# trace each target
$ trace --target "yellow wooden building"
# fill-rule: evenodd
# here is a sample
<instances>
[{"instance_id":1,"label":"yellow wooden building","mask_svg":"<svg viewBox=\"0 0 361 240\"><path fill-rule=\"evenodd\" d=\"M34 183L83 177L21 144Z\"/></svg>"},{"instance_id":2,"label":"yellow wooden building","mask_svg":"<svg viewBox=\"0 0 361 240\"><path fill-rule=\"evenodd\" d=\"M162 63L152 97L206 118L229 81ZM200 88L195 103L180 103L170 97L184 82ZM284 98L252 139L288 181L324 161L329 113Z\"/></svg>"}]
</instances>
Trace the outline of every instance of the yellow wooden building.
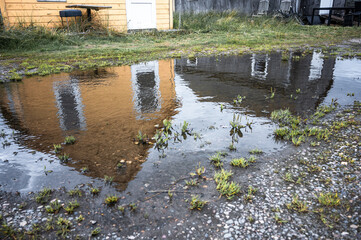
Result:
<instances>
[{"instance_id":1,"label":"yellow wooden building","mask_svg":"<svg viewBox=\"0 0 361 240\"><path fill-rule=\"evenodd\" d=\"M56 27L61 25L61 19L58 11L69 9L67 6L72 5L90 5L112 7L101 9L98 11L91 10L92 14L97 17L94 20L100 21L103 25L115 30L120 31L143 29L152 29L165 30L173 28L173 18L174 0L81 0L83 1L75 0L0 0L0 8L5 26L11 26L19 23L26 24L33 24L51 27ZM87 9L81 8L78 8L86 17L87 13Z\"/></svg>"}]
</instances>

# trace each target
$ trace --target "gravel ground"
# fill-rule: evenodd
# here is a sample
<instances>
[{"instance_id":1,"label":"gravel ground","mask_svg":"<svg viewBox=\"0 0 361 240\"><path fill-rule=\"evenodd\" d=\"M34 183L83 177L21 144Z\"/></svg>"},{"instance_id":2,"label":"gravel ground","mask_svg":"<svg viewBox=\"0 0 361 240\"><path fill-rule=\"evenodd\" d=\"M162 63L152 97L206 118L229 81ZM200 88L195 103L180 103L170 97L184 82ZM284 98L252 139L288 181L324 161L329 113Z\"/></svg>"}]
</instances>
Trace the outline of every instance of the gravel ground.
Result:
<instances>
[{"instance_id":1,"label":"gravel ground","mask_svg":"<svg viewBox=\"0 0 361 240\"><path fill-rule=\"evenodd\" d=\"M34 199L39 193L31 193L24 195L18 193L0 192L0 212L3 223L0 233L0 239L36 238L49 239L61 238L80 239L92 238L97 239L160 239L361 239L361 187L360 136L361 104L356 102L354 106L337 110L328 114L319 122L319 126L330 129L334 122L347 121L351 124L332 132L331 140L311 143L311 138L298 147L291 145L274 154L259 154L257 161L247 168L236 168L229 166L230 159L225 156L224 163L225 168L233 170L234 174L232 180L240 184L242 192L230 200L220 197L213 179L214 168L210 165L204 177L198 179L199 185L195 187L185 186L182 178L169 184L167 189L171 189L173 196L169 196L168 191L147 191L143 199L133 199L125 193L120 193L118 203L111 208L104 203L104 198L115 190L104 186L99 196L93 196L90 192L91 186L85 184L78 187L83 196L70 196L65 188L53 190L48 200L53 201L58 198L64 207L55 213L49 213L45 210L49 203L37 203ZM197 194L204 200L209 201L201 211L188 209L191 194ZM326 206L320 203L318 197L323 193L337 194L336 206ZM75 208L74 213L67 213L64 208L75 199L81 207ZM254 187L258 190L246 198L248 186ZM136 210L129 207L132 202L136 205ZM117 206L125 206L124 213Z\"/></svg>"}]
</instances>

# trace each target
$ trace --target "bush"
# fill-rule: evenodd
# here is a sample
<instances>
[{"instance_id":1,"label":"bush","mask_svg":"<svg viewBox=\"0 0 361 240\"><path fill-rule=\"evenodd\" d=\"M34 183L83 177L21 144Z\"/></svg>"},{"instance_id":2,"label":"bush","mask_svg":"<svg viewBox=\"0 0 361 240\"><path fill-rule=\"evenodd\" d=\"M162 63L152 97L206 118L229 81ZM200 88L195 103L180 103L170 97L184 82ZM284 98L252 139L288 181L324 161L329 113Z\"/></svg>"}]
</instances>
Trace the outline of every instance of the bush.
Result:
<instances>
[{"instance_id":1,"label":"bush","mask_svg":"<svg viewBox=\"0 0 361 240\"><path fill-rule=\"evenodd\" d=\"M240 13L236 11L230 11L216 12L210 12L193 14L195 13L183 13L181 16L181 28L186 30L190 30L206 32L215 31L245 31L253 29L267 29L294 28L300 25L295 21L291 21L288 23L279 18L268 16L253 18ZM179 14L176 13L174 16L174 27L178 29L179 23Z\"/></svg>"},{"instance_id":2,"label":"bush","mask_svg":"<svg viewBox=\"0 0 361 240\"><path fill-rule=\"evenodd\" d=\"M25 27L21 26L16 26L0 31L0 50L27 50L34 49L41 46L48 45L58 46L66 44L71 44L74 42L63 32L54 30L39 26L30 26Z\"/></svg>"}]
</instances>

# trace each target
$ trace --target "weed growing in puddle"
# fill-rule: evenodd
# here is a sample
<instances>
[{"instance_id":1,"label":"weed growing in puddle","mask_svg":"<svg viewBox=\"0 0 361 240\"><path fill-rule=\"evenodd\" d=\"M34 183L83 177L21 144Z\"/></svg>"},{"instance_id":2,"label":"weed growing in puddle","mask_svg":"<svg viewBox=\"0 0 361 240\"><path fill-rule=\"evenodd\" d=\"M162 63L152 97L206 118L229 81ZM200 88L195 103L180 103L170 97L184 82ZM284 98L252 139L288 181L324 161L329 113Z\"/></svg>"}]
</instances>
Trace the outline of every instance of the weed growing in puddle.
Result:
<instances>
[{"instance_id":1,"label":"weed growing in puddle","mask_svg":"<svg viewBox=\"0 0 361 240\"><path fill-rule=\"evenodd\" d=\"M136 139L140 142L138 143L146 144L147 142L147 136L146 134L142 134L142 133L139 129L137 136L136 134Z\"/></svg>"},{"instance_id":2,"label":"weed growing in puddle","mask_svg":"<svg viewBox=\"0 0 361 240\"><path fill-rule=\"evenodd\" d=\"M49 201L51 193L52 193L52 190L48 188L45 187L44 189L39 192L35 198L36 202L42 204L47 203Z\"/></svg>"},{"instance_id":3,"label":"weed growing in puddle","mask_svg":"<svg viewBox=\"0 0 361 240\"><path fill-rule=\"evenodd\" d=\"M190 209L192 210L196 209L197 210L202 210L202 209L205 205L207 202L208 201L201 200L199 196L197 195L192 195L192 198L190 204Z\"/></svg>"},{"instance_id":4,"label":"weed growing in puddle","mask_svg":"<svg viewBox=\"0 0 361 240\"><path fill-rule=\"evenodd\" d=\"M60 152L62 148L61 144L54 144L53 147L54 145L54 149L55 153L59 153Z\"/></svg>"},{"instance_id":5,"label":"weed growing in puddle","mask_svg":"<svg viewBox=\"0 0 361 240\"><path fill-rule=\"evenodd\" d=\"M232 130L240 131L243 128L245 128L245 126L241 124L241 116L236 114L233 114L233 119L234 120L230 121L230 124L232 128Z\"/></svg>"},{"instance_id":6,"label":"weed growing in puddle","mask_svg":"<svg viewBox=\"0 0 361 240\"><path fill-rule=\"evenodd\" d=\"M72 190L69 190L68 192L69 196L76 196L81 197L82 195L82 191L80 189L76 188Z\"/></svg>"},{"instance_id":7,"label":"weed growing in puddle","mask_svg":"<svg viewBox=\"0 0 361 240\"><path fill-rule=\"evenodd\" d=\"M114 179L115 178L110 176L104 175L104 182L108 184L111 184L113 181Z\"/></svg>"},{"instance_id":8,"label":"weed growing in puddle","mask_svg":"<svg viewBox=\"0 0 361 240\"><path fill-rule=\"evenodd\" d=\"M224 106L222 103L220 106L221 113L223 111L225 107Z\"/></svg>"},{"instance_id":9,"label":"weed growing in puddle","mask_svg":"<svg viewBox=\"0 0 361 240\"><path fill-rule=\"evenodd\" d=\"M227 197L227 199L231 200L234 196L240 192L240 186L237 184L233 182L228 182L229 178L233 175L232 171L229 171L222 169L219 171L215 172L214 178L217 185L216 189L223 195Z\"/></svg>"},{"instance_id":10,"label":"weed growing in puddle","mask_svg":"<svg viewBox=\"0 0 361 240\"><path fill-rule=\"evenodd\" d=\"M171 190L168 190L168 196L170 201L171 201L173 197L173 192L172 194Z\"/></svg>"},{"instance_id":11,"label":"weed growing in puddle","mask_svg":"<svg viewBox=\"0 0 361 240\"><path fill-rule=\"evenodd\" d=\"M57 228L57 235L61 235L64 239L70 231L71 226L71 222L67 219L60 217L59 217L56 222Z\"/></svg>"},{"instance_id":12,"label":"weed growing in puddle","mask_svg":"<svg viewBox=\"0 0 361 240\"><path fill-rule=\"evenodd\" d=\"M242 102L246 97L244 95L243 97L239 95L233 100L234 105L240 105Z\"/></svg>"},{"instance_id":13,"label":"weed growing in puddle","mask_svg":"<svg viewBox=\"0 0 361 240\"><path fill-rule=\"evenodd\" d=\"M164 131L168 133L172 128L172 122L170 120L164 119L163 122L163 127Z\"/></svg>"},{"instance_id":14,"label":"weed growing in puddle","mask_svg":"<svg viewBox=\"0 0 361 240\"><path fill-rule=\"evenodd\" d=\"M183 135L184 134L185 134L189 132L189 123L188 123L185 121L184 120L181 130Z\"/></svg>"},{"instance_id":15,"label":"weed growing in puddle","mask_svg":"<svg viewBox=\"0 0 361 240\"><path fill-rule=\"evenodd\" d=\"M204 172L205 174L205 168L203 165L202 167L200 161L198 167L196 167L195 174L196 175L199 177L201 177Z\"/></svg>"},{"instance_id":16,"label":"weed growing in puddle","mask_svg":"<svg viewBox=\"0 0 361 240\"><path fill-rule=\"evenodd\" d=\"M153 138L155 141L155 148L157 148L159 150L163 149L168 147L168 142L170 138L169 133L162 130L157 130L156 133Z\"/></svg>"},{"instance_id":17,"label":"weed growing in puddle","mask_svg":"<svg viewBox=\"0 0 361 240\"><path fill-rule=\"evenodd\" d=\"M248 165L249 167L249 162L244 158L240 158L236 159L232 159L231 163L230 163L232 166L246 168Z\"/></svg>"},{"instance_id":18,"label":"weed growing in puddle","mask_svg":"<svg viewBox=\"0 0 361 240\"><path fill-rule=\"evenodd\" d=\"M262 154L263 152L263 151L257 148L253 149L248 152L251 154Z\"/></svg>"},{"instance_id":19,"label":"weed growing in puddle","mask_svg":"<svg viewBox=\"0 0 361 240\"><path fill-rule=\"evenodd\" d=\"M96 187L92 188L90 189L92 190L90 190L93 195L95 195L99 193L100 191L100 189Z\"/></svg>"},{"instance_id":20,"label":"weed growing in puddle","mask_svg":"<svg viewBox=\"0 0 361 240\"><path fill-rule=\"evenodd\" d=\"M209 159L214 166L218 168L222 167L223 165L222 159L225 155L225 154L221 152L217 152L216 154L212 155Z\"/></svg>"},{"instance_id":21,"label":"weed growing in puddle","mask_svg":"<svg viewBox=\"0 0 361 240\"><path fill-rule=\"evenodd\" d=\"M185 184L189 186L194 186L198 185L198 182L194 179L192 179L188 181L186 180L185 179Z\"/></svg>"},{"instance_id":22,"label":"weed growing in puddle","mask_svg":"<svg viewBox=\"0 0 361 240\"><path fill-rule=\"evenodd\" d=\"M113 205L118 202L119 197L115 195L112 195L105 198L105 204L107 204L109 206Z\"/></svg>"},{"instance_id":23,"label":"weed growing in puddle","mask_svg":"<svg viewBox=\"0 0 361 240\"><path fill-rule=\"evenodd\" d=\"M220 171L216 171L214 175L214 181L215 179L216 183L218 183L222 181L228 181L228 180L233 174L234 173L230 170L226 170L222 169Z\"/></svg>"},{"instance_id":24,"label":"weed growing in puddle","mask_svg":"<svg viewBox=\"0 0 361 240\"><path fill-rule=\"evenodd\" d=\"M59 160L63 163L65 163L69 161L69 154L64 153L63 155L58 155Z\"/></svg>"},{"instance_id":25,"label":"weed growing in puddle","mask_svg":"<svg viewBox=\"0 0 361 240\"><path fill-rule=\"evenodd\" d=\"M78 202L77 201L76 199L75 201L69 202L67 206L64 207L64 210L68 213L70 214L74 212L74 209L79 207L80 206Z\"/></svg>"},{"instance_id":26,"label":"weed growing in puddle","mask_svg":"<svg viewBox=\"0 0 361 240\"><path fill-rule=\"evenodd\" d=\"M226 196L228 200L232 200L236 194L237 194L240 192L240 188L239 184L236 183L232 181L231 182L225 181L220 181L217 185L216 189L219 191L222 196Z\"/></svg>"},{"instance_id":27,"label":"weed growing in puddle","mask_svg":"<svg viewBox=\"0 0 361 240\"><path fill-rule=\"evenodd\" d=\"M292 137L292 142L295 146L299 146L301 143L305 141L305 137L301 135L302 136L296 137Z\"/></svg>"},{"instance_id":28,"label":"weed growing in puddle","mask_svg":"<svg viewBox=\"0 0 361 240\"><path fill-rule=\"evenodd\" d=\"M84 219L83 215L78 215L80 216L76 218L77 222L82 222L85 218Z\"/></svg>"},{"instance_id":29,"label":"weed growing in puddle","mask_svg":"<svg viewBox=\"0 0 361 240\"><path fill-rule=\"evenodd\" d=\"M123 205L119 205L118 208L118 210L122 213L126 212L125 211L125 207Z\"/></svg>"},{"instance_id":30,"label":"weed growing in puddle","mask_svg":"<svg viewBox=\"0 0 361 240\"><path fill-rule=\"evenodd\" d=\"M136 210L137 209L137 205L134 203L130 203L129 206L131 212L132 210L132 212Z\"/></svg>"},{"instance_id":31,"label":"weed growing in puddle","mask_svg":"<svg viewBox=\"0 0 361 240\"><path fill-rule=\"evenodd\" d=\"M275 96L276 89L275 89L271 87L270 92L271 92L270 96L265 96L266 99L273 99Z\"/></svg>"},{"instance_id":32,"label":"weed growing in puddle","mask_svg":"<svg viewBox=\"0 0 361 240\"><path fill-rule=\"evenodd\" d=\"M228 148L229 148L230 151L235 151L236 149L235 145L232 143L231 143Z\"/></svg>"},{"instance_id":33,"label":"weed growing in puddle","mask_svg":"<svg viewBox=\"0 0 361 240\"><path fill-rule=\"evenodd\" d=\"M58 199L54 199L56 200L51 201L49 205L45 206L45 208L46 212L51 213L55 213L55 214L59 212L62 207L62 205Z\"/></svg>"},{"instance_id":34,"label":"weed growing in puddle","mask_svg":"<svg viewBox=\"0 0 361 240\"><path fill-rule=\"evenodd\" d=\"M255 163L257 159L258 158L252 155L248 158L248 162L251 163Z\"/></svg>"},{"instance_id":35,"label":"weed growing in puddle","mask_svg":"<svg viewBox=\"0 0 361 240\"><path fill-rule=\"evenodd\" d=\"M100 234L100 227L99 227L95 228L95 229L91 231L91 236L95 236L99 234Z\"/></svg>"},{"instance_id":36,"label":"weed growing in puddle","mask_svg":"<svg viewBox=\"0 0 361 240\"><path fill-rule=\"evenodd\" d=\"M281 127L283 128L279 128L274 131L274 134L278 137L282 139L286 138L287 135L288 137L289 132L290 132L288 128L289 127Z\"/></svg>"},{"instance_id":37,"label":"weed growing in puddle","mask_svg":"<svg viewBox=\"0 0 361 240\"><path fill-rule=\"evenodd\" d=\"M66 136L65 139L65 144L69 145L74 144L76 140L74 136Z\"/></svg>"}]
</instances>

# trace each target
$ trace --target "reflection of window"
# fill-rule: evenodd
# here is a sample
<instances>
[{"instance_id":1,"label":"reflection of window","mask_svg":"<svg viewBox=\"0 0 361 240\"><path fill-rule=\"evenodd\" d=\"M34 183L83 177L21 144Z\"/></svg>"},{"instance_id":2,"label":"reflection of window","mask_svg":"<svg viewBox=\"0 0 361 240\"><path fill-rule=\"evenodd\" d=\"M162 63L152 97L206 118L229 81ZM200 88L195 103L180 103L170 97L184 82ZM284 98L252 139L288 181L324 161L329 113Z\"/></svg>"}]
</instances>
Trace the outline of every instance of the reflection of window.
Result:
<instances>
[{"instance_id":1,"label":"reflection of window","mask_svg":"<svg viewBox=\"0 0 361 240\"><path fill-rule=\"evenodd\" d=\"M290 51L287 65L287 72L286 81L286 85L289 85L291 80L291 75L292 65L293 53L291 52Z\"/></svg>"},{"instance_id":2,"label":"reflection of window","mask_svg":"<svg viewBox=\"0 0 361 240\"><path fill-rule=\"evenodd\" d=\"M86 126L85 118L83 112L83 107L80 90L77 80L70 80L68 81L64 81L54 82L53 87L56 100L56 104L58 109L58 114L60 121L60 126L64 131L71 130L85 130Z\"/></svg>"},{"instance_id":3,"label":"reflection of window","mask_svg":"<svg viewBox=\"0 0 361 240\"><path fill-rule=\"evenodd\" d=\"M309 81L320 79L322 74L323 65L324 61L322 57L322 54L318 52L314 51L312 57L310 68Z\"/></svg>"},{"instance_id":4,"label":"reflection of window","mask_svg":"<svg viewBox=\"0 0 361 240\"><path fill-rule=\"evenodd\" d=\"M266 79L268 72L268 64L269 58L267 54L265 55L263 55L253 54L251 60L252 58L252 71L251 73L252 77L255 77L262 80Z\"/></svg>"},{"instance_id":5,"label":"reflection of window","mask_svg":"<svg viewBox=\"0 0 361 240\"><path fill-rule=\"evenodd\" d=\"M161 104L160 99L159 83L158 62L154 60L153 62L143 63L131 66L132 80L133 89L134 95L133 99L135 108L137 112L142 113L151 113L157 111L160 107Z\"/></svg>"}]
</instances>

